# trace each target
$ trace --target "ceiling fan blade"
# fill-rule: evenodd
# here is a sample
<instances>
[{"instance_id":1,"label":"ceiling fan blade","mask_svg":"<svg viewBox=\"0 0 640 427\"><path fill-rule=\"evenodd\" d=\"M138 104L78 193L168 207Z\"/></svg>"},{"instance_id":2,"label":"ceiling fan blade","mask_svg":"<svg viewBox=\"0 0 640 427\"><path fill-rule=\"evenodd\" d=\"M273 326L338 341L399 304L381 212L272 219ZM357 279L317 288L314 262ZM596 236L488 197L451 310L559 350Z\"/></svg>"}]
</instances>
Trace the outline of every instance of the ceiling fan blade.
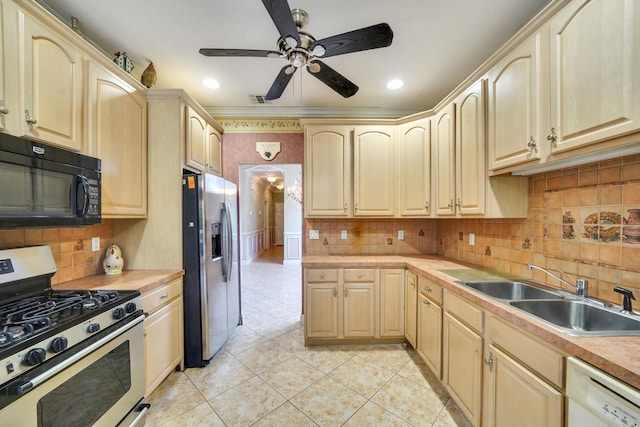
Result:
<instances>
[{"instance_id":1,"label":"ceiling fan blade","mask_svg":"<svg viewBox=\"0 0 640 427\"><path fill-rule=\"evenodd\" d=\"M346 98L350 97L356 94L359 89L360 88L345 77L324 63L318 60L314 60L309 65L307 71L312 75L317 78L342 96Z\"/></svg>"},{"instance_id":2,"label":"ceiling fan blade","mask_svg":"<svg viewBox=\"0 0 640 427\"><path fill-rule=\"evenodd\" d=\"M279 73L271 87L265 97L266 100L272 100L277 99L281 96L297 69L289 64L281 69Z\"/></svg>"},{"instance_id":3,"label":"ceiling fan blade","mask_svg":"<svg viewBox=\"0 0 640 427\"><path fill-rule=\"evenodd\" d=\"M391 45L393 38L393 32L389 25L385 23L375 25L355 30L316 41L310 45L309 50L315 53L313 55L324 58L354 52L385 47ZM325 52L321 54L319 47L323 48Z\"/></svg>"},{"instance_id":4,"label":"ceiling fan blade","mask_svg":"<svg viewBox=\"0 0 640 427\"><path fill-rule=\"evenodd\" d=\"M199 53L205 56L222 57L271 57L278 58L283 55L277 51L265 50L241 49L228 49L206 48L199 49Z\"/></svg>"},{"instance_id":5,"label":"ceiling fan blade","mask_svg":"<svg viewBox=\"0 0 640 427\"><path fill-rule=\"evenodd\" d=\"M293 48L301 45L301 42L297 27L293 19L289 5L287 0L262 0L264 5L272 19L281 36L282 40L283 40ZM292 42L290 38L293 38L297 44L293 46L291 46Z\"/></svg>"}]
</instances>

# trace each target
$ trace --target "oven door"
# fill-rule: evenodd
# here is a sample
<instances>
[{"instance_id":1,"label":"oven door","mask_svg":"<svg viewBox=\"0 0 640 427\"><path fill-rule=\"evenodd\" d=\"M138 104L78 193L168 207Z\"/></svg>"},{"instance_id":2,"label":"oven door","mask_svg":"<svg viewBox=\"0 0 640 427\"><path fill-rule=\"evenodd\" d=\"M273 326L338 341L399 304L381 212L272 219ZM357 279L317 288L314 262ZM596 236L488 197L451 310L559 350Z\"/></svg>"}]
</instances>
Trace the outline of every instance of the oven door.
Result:
<instances>
[{"instance_id":1,"label":"oven door","mask_svg":"<svg viewBox=\"0 0 640 427\"><path fill-rule=\"evenodd\" d=\"M135 410L144 395L145 385L143 320L145 316L141 315L114 331L110 331L88 346L78 351L74 348L67 351L71 354L62 360L53 359L42 365L46 370L38 370L37 375L26 378L20 377L2 386L0 399L9 399L13 401L0 410L1 425L40 427L97 426L112 427L120 424L126 418L136 420L126 425L144 425L144 413L132 416L130 412Z\"/></svg>"}]
</instances>

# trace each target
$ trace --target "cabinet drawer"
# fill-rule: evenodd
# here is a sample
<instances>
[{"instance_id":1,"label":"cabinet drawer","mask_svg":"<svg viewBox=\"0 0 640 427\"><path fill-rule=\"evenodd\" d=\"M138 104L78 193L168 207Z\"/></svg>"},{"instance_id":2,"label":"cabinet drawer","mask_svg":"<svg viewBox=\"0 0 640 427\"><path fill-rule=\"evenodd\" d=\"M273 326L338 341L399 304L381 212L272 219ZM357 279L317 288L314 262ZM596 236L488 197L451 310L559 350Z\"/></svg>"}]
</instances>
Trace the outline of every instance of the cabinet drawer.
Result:
<instances>
[{"instance_id":1,"label":"cabinet drawer","mask_svg":"<svg viewBox=\"0 0 640 427\"><path fill-rule=\"evenodd\" d=\"M478 307L445 289L443 293L445 309L452 314L465 323L477 332L482 333L483 329L483 311Z\"/></svg>"},{"instance_id":2,"label":"cabinet drawer","mask_svg":"<svg viewBox=\"0 0 640 427\"><path fill-rule=\"evenodd\" d=\"M305 270L306 278L307 282L338 282L338 270L334 269L311 269Z\"/></svg>"},{"instance_id":3,"label":"cabinet drawer","mask_svg":"<svg viewBox=\"0 0 640 427\"><path fill-rule=\"evenodd\" d=\"M148 313L151 313L163 305L182 294L182 279L178 279L171 282L166 285L151 291L142 295L142 300L143 310Z\"/></svg>"},{"instance_id":4,"label":"cabinet drawer","mask_svg":"<svg viewBox=\"0 0 640 427\"><path fill-rule=\"evenodd\" d=\"M489 316L487 320L487 336L492 342L535 371L553 384L562 389L565 387L563 372L564 364L564 356L527 334L510 326L503 321L493 316Z\"/></svg>"},{"instance_id":5,"label":"cabinet drawer","mask_svg":"<svg viewBox=\"0 0 640 427\"><path fill-rule=\"evenodd\" d=\"M443 288L439 285L432 281L421 276L418 276L418 288L419 292L433 300L441 304L442 304L442 298Z\"/></svg>"},{"instance_id":6,"label":"cabinet drawer","mask_svg":"<svg viewBox=\"0 0 640 427\"><path fill-rule=\"evenodd\" d=\"M375 269L344 269L344 282L370 282L375 281Z\"/></svg>"}]
</instances>

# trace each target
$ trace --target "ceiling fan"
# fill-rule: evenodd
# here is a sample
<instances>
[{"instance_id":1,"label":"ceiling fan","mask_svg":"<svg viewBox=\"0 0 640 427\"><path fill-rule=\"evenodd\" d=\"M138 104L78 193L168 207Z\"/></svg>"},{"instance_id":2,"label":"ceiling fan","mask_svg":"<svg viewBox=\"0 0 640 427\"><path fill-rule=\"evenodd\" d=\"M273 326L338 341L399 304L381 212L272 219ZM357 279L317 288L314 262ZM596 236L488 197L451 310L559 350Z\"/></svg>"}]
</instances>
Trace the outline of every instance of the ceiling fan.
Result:
<instances>
[{"instance_id":1,"label":"ceiling fan","mask_svg":"<svg viewBox=\"0 0 640 427\"><path fill-rule=\"evenodd\" d=\"M290 9L287 0L262 0L263 3L281 36L277 42L278 50L229 49L203 48L199 50L202 55L224 57L259 57L282 58L287 59L290 63L282 68L265 97L268 100L279 99L297 69L305 67L310 74L318 79L345 98L355 95L359 88L345 77L318 59L360 51L385 47L391 45L394 33L388 24L383 23L355 30L341 34L317 40L310 34L302 30L309 21L308 13L301 9Z\"/></svg>"}]
</instances>

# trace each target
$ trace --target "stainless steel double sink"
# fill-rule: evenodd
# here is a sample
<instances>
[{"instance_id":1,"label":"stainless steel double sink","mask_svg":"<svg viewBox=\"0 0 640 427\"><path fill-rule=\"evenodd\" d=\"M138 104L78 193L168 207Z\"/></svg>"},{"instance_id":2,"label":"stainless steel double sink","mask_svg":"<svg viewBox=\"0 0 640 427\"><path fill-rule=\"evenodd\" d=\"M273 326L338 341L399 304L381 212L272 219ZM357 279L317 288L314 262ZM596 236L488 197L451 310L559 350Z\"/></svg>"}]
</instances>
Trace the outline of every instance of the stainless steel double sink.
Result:
<instances>
[{"instance_id":1,"label":"stainless steel double sink","mask_svg":"<svg viewBox=\"0 0 640 427\"><path fill-rule=\"evenodd\" d=\"M495 299L499 302L509 305L539 319L553 328L569 335L580 336L640 336L640 316L621 313L615 308L588 298L580 298L564 292L548 290L534 285L517 281L505 280L470 281L459 280L458 283Z\"/></svg>"}]
</instances>

